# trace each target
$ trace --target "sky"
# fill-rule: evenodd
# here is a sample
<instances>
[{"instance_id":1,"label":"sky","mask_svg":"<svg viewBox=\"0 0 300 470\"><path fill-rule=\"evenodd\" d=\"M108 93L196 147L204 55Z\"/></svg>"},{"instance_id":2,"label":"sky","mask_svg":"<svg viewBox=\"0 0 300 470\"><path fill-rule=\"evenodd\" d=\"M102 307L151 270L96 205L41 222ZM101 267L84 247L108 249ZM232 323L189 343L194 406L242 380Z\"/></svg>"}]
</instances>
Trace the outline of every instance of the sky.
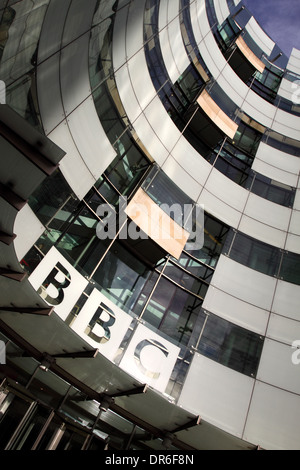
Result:
<instances>
[{"instance_id":1,"label":"sky","mask_svg":"<svg viewBox=\"0 0 300 470\"><path fill-rule=\"evenodd\" d=\"M243 0L243 2L247 8L251 11L256 20L263 28L273 41L277 43L284 53L289 57L293 47L294 47L300 50L300 0Z\"/></svg>"}]
</instances>

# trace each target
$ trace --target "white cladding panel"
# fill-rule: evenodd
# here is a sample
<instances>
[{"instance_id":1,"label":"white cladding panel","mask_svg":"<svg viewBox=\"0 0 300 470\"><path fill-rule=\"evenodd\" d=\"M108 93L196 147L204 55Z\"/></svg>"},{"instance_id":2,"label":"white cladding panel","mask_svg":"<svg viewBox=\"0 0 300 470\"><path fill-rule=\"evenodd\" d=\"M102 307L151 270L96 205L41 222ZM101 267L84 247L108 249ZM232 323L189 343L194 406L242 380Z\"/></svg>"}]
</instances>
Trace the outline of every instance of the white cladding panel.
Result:
<instances>
[{"instance_id":1,"label":"white cladding panel","mask_svg":"<svg viewBox=\"0 0 300 470\"><path fill-rule=\"evenodd\" d=\"M272 306L272 311L277 314L285 317L300 321L300 312L299 308L300 304L300 286L293 284L280 280L278 280Z\"/></svg>"},{"instance_id":2,"label":"white cladding panel","mask_svg":"<svg viewBox=\"0 0 300 470\"><path fill-rule=\"evenodd\" d=\"M275 44L273 40L267 35L258 23L253 16L252 16L245 28L252 38L261 49L269 56L274 48Z\"/></svg>"},{"instance_id":3,"label":"white cladding panel","mask_svg":"<svg viewBox=\"0 0 300 470\"><path fill-rule=\"evenodd\" d=\"M86 165L78 151L73 139L66 121L64 121L47 136L56 144L67 153L60 163L60 168L66 180L78 198L81 199L85 196L95 182L95 180Z\"/></svg>"},{"instance_id":4,"label":"white cladding panel","mask_svg":"<svg viewBox=\"0 0 300 470\"><path fill-rule=\"evenodd\" d=\"M300 75L300 50L293 48L290 57L287 67L287 69L295 73Z\"/></svg>"},{"instance_id":5,"label":"white cladding panel","mask_svg":"<svg viewBox=\"0 0 300 470\"><path fill-rule=\"evenodd\" d=\"M283 231L287 232L291 214L291 209L274 203L266 199L260 197L253 193L252 192L249 196L245 209L245 214L250 217L257 220L262 223Z\"/></svg>"},{"instance_id":6,"label":"white cladding panel","mask_svg":"<svg viewBox=\"0 0 300 470\"><path fill-rule=\"evenodd\" d=\"M205 208L210 214L223 221L227 224L234 228L237 228L239 224L241 216L240 212L227 204L221 199L215 196L213 192L209 192L205 187L201 193L200 197L196 202L201 205L204 205Z\"/></svg>"},{"instance_id":7,"label":"white cladding panel","mask_svg":"<svg viewBox=\"0 0 300 470\"><path fill-rule=\"evenodd\" d=\"M293 350L290 343L290 345L285 344L266 338L264 342L264 346L257 374L257 379L283 389L300 395L300 378L299 369L300 365L293 364L292 357ZM299 332L299 328L295 332L295 336ZM300 340L297 336L293 339Z\"/></svg>"},{"instance_id":8,"label":"white cladding panel","mask_svg":"<svg viewBox=\"0 0 300 470\"><path fill-rule=\"evenodd\" d=\"M248 193L245 189L238 185L225 176L219 171L213 168L211 172L207 182L205 188L217 197L221 199L225 204L227 204L240 212L243 212L247 199Z\"/></svg>"},{"instance_id":9,"label":"white cladding panel","mask_svg":"<svg viewBox=\"0 0 300 470\"><path fill-rule=\"evenodd\" d=\"M192 176L187 173L183 167L179 165L171 154L164 163L162 167L163 171L172 179L174 183L182 189L192 200L197 201L201 190L201 186Z\"/></svg>"},{"instance_id":10,"label":"white cladding panel","mask_svg":"<svg viewBox=\"0 0 300 470\"><path fill-rule=\"evenodd\" d=\"M256 382L244 432L244 439L255 444L260 446L264 449L273 450L299 450L300 420L300 396L260 382ZM299 371L295 369L294 373L299 375Z\"/></svg>"},{"instance_id":11,"label":"white cladding panel","mask_svg":"<svg viewBox=\"0 0 300 470\"><path fill-rule=\"evenodd\" d=\"M287 235L285 231L278 229L265 224L243 214L240 223L238 227L239 231L240 231L258 240L276 247L284 249L286 242L286 237Z\"/></svg>"},{"instance_id":12,"label":"white cladding panel","mask_svg":"<svg viewBox=\"0 0 300 470\"><path fill-rule=\"evenodd\" d=\"M126 28L126 49L127 59L131 58L135 54L143 48L144 38L144 29L143 14L145 7L145 0L134 0L129 7L129 11ZM124 14L120 16L125 16Z\"/></svg>"},{"instance_id":13,"label":"white cladding panel","mask_svg":"<svg viewBox=\"0 0 300 470\"><path fill-rule=\"evenodd\" d=\"M200 414L203 419L236 436L242 436L248 408L254 384L254 380L251 378L227 368L197 353L194 356L185 381L179 400L179 404L191 412L196 414Z\"/></svg>"},{"instance_id":14,"label":"white cladding panel","mask_svg":"<svg viewBox=\"0 0 300 470\"><path fill-rule=\"evenodd\" d=\"M216 13L217 18L220 25L222 24L229 15L230 13L227 3L222 0L214 0L214 5Z\"/></svg>"},{"instance_id":15,"label":"white cladding panel","mask_svg":"<svg viewBox=\"0 0 300 470\"><path fill-rule=\"evenodd\" d=\"M156 91L154 87L148 71L148 67L147 67L144 49L143 49L138 52L129 60L127 64L128 70L128 80L131 81L134 94L139 104L140 109L145 109L148 105L154 98L156 95ZM134 119L136 115L134 113L132 117ZM138 69L139 73L136 73Z\"/></svg>"},{"instance_id":16,"label":"white cladding panel","mask_svg":"<svg viewBox=\"0 0 300 470\"><path fill-rule=\"evenodd\" d=\"M21 261L41 235L45 232L45 228L38 218L36 216L27 203L18 213L16 217L13 231L16 236L14 243L14 247L18 260Z\"/></svg>"},{"instance_id":17,"label":"white cladding panel","mask_svg":"<svg viewBox=\"0 0 300 470\"><path fill-rule=\"evenodd\" d=\"M204 309L246 329L250 330L259 334L265 335L269 317L269 312L252 304L243 301L213 286L210 286L203 302L203 309Z\"/></svg>"},{"instance_id":18,"label":"white cladding panel","mask_svg":"<svg viewBox=\"0 0 300 470\"><path fill-rule=\"evenodd\" d=\"M273 313L270 317L268 326L267 335L268 338L281 342L289 346L291 346L294 341L300 339L300 318L296 321Z\"/></svg>"},{"instance_id":19,"label":"white cladding panel","mask_svg":"<svg viewBox=\"0 0 300 470\"><path fill-rule=\"evenodd\" d=\"M270 276L260 273L252 269L242 265L230 259L223 255L221 255L215 272L211 282L211 285L216 287L232 296L249 303L264 310L270 310L272 304L273 296L276 284L276 280Z\"/></svg>"}]
</instances>

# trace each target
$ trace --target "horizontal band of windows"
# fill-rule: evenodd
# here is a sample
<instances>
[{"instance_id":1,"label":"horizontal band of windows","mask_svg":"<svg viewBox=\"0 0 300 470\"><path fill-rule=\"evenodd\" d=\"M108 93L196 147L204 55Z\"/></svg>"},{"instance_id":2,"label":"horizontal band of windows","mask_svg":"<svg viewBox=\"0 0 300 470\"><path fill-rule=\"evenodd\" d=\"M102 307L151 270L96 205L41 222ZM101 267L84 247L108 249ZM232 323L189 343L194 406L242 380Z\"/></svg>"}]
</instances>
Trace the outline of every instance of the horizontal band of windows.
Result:
<instances>
[{"instance_id":1,"label":"horizontal band of windows","mask_svg":"<svg viewBox=\"0 0 300 470\"><path fill-rule=\"evenodd\" d=\"M271 245L267 244L235 230L231 229L225 244L223 254L227 256L231 259L250 268L262 273L285 281L293 284L300 285L300 255L295 253L285 251Z\"/></svg>"},{"instance_id":2,"label":"horizontal band of windows","mask_svg":"<svg viewBox=\"0 0 300 470\"><path fill-rule=\"evenodd\" d=\"M196 345L192 348L199 353L212 360L243 374L252 377L256 376L263 347L264 342L264 338L258 334L237 325L219 317L213 313L202 310L198 318L193 334L193 339L197 341Z\"/></svg>"}]
</instances>

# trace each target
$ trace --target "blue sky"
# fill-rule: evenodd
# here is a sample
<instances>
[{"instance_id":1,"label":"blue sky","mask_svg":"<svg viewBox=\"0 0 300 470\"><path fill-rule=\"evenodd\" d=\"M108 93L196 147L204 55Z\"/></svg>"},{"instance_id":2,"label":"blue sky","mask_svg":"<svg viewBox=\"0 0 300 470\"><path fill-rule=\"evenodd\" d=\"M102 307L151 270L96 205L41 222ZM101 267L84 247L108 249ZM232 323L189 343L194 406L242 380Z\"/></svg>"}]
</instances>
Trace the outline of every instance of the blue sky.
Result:
<instances>
[{"instance_id":1,"label":"blue sky","mask_svg":"<svg viewBox=\"0 0 300 470\"><path fill-rule=\"evenodd\" d=\"M243 0L243 2L267 33L278 45L283 51L283 52L289 56L293 47L300 49L300 0Z\"/></svg>"}]
</instances>

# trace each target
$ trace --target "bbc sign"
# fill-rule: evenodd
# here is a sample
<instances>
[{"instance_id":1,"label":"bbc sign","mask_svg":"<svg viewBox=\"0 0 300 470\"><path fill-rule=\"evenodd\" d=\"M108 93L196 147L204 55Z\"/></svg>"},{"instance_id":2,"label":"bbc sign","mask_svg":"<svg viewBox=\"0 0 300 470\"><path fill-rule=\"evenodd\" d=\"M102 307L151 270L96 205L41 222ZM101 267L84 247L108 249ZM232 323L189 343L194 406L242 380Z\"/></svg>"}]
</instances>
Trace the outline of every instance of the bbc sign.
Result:
<instances>
[{"instance_id":1,"label":"bbc sign","mask_svg":"<svg viewBox=\"0 0 300 470\"><path fill-rule=\"evenodd\" d=\"M181 348L179 348L143 324L138 324L126 347L119 366L141 382L146 383L160 392L164 393L177 360ZM115 362L120 352L120 346L132 322L133 318L117 306L101 293L98 289L94 288L87 300L76 316L70 327L82 338L93 347L98 349L100 353L113 362ZM65 321L88 284L87 280L53 247L30 276L29 280L34 288L49 305L54 307L56 313Z\"/></svg>"}]
</instances>

